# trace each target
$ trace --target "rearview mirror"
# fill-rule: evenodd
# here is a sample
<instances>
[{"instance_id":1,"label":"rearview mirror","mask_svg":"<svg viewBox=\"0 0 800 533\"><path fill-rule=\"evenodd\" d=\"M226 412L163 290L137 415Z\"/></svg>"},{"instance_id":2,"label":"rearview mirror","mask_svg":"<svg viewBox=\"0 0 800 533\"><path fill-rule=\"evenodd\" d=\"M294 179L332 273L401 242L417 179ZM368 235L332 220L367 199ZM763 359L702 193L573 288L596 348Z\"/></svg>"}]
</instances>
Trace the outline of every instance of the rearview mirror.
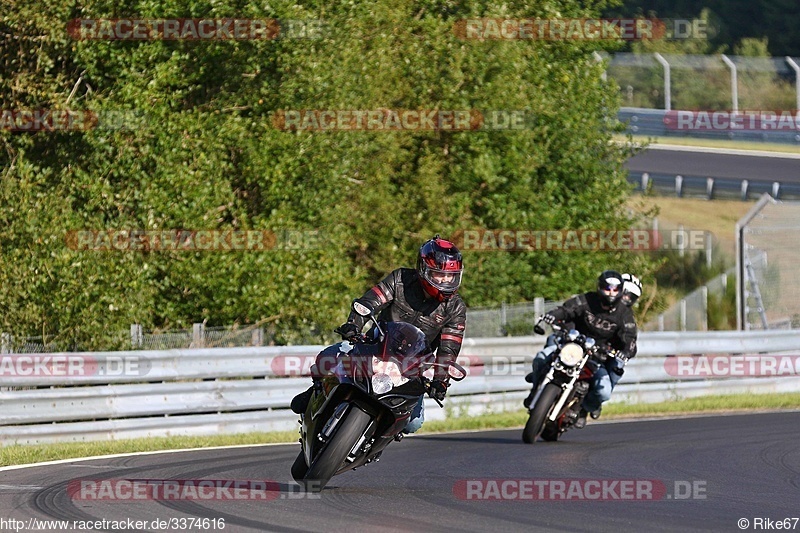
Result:
<instances>
[{"instance_id":1,"label":"rearview mirror","mask_svg":"<svg viewBox=\"0 0 800 533\"><path fill-rule=\"evenodd\" d=\"M467 371L460 365L454 362L450 364L448 370L448 374L450 378L456 381L460 381L464 379L467 375Z\"/></svg>"},{"instance_id":2,"label":"rearview mirror","mask_svg":"<svg viewBox=\"0 0 800 533\"><path fill-rule=\"evenodd\" d=\"M353 308L356 312L358 314L361 316L366 317L370 316L371 312L369 308L359 302L355 301L353 303Z\"/></svg>"}]
</instances>

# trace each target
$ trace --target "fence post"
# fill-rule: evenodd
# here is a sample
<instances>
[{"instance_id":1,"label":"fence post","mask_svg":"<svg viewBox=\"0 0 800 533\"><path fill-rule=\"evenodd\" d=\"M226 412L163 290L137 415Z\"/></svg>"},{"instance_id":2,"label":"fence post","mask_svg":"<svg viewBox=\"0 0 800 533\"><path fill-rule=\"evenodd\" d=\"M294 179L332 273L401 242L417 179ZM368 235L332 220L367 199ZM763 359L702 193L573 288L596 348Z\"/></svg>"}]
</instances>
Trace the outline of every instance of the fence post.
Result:
<instances>
[{"instance_id":1,"label":"fence post","mask_svg":"<svg viewBox=\"0 0 800 533\"><path fill-rule=\"evenodd\" d=\"M534 313L536 317L537 317L545 313L545 301L544 297L534 297Z\"/></svg>"},{"instance_id":2,"label":"fence post","mask_svg":"<svg viewBox=\"0 0 800 533\"><path fill-rule=\"evenodd\" d=\"M708 289L707 285L701 286L702 308L702 331L708 331Z\"/></svg>"},{"instance_id":3,"label":"fence post","mask_svg":"<svg viewBox=\"0 0 800 533\"><path fill-rule=\"evenodd\" d=\"M252 333L252 346L263 346L264 332L263 328L255 328Z\"/></svg>"},{"instance_id":4,"label":"fence post","mask_svg":"<svg viewBox=\"0 0 800 533\"><path fill-rule=\"evenodd\" d=\"M731 74L732 107L731 111L736 112L738 111L738 93L737 70L736 66L725 54L721 54L721 57L724 63L730 68Z\"/></svg>"},{"instance_id":5,"label":"fence post","mask_svg":"<svg viewBox=\"0 0 800 533\"><path fill-rule=\"evenodd\" d=\"M671 82L670 65L662 55L658 53L655 53L654 56L657 61L661 64L664 69L664 107L665 111L671 111Z\"/></svg>"},{"instance_id":6,"label":"fence post","mask_svg":"<svg viewBox=\"0 0 800 533\"><path fill-rule=\"evenodd\" d=\"M131 324L130 329L131 345L134 347L142 347L143 343L143 337L142 326L138 324Z\"/></svg>"},{"instance_id":7,"label":"fence post","mask_svg":"<svg viewBox=\"0 0 800 533\"><path fill-rule=\"evenodd\" d=\"M664 315L663 313L658 315L658 331L664 331L665 325L665 320Z\"/></svg>"},{"instance_id":8,"label":"fence post","mask_svg":"<svg viewBox=\"0 0 800 533\"><path fill-rule=\"evenodd\" d=\"M706 260L706 264L709 269L712 265L713 259L713 236L710 232L706 232L705 244Z\"/></svg>"},{"instance_id":9,"label":"fence post","mask_svg":"<svg viewBox=\"0 0 800 533\"><path fill-rule=\"evenodd\" d=\"M687 320L686 313L687 310L686 305L686 299L681 299L679 308L680 312L679 319L680 326L679 324L680 331L686 331L686 318Z\"/></svg>"},{"instance_id":10,"label":"fence post","mask_svg":"<svg viewBox=\"0 0 800 533\"><path fill-rule=\"evenodd\" d=\"M193 323L193 333L192 348L200 348L204 347L205 343L205 338L204 323Z\"/></svg>"},{"instance_id":11,"label":"fence post","mask_svg":"<svg viewBox=\"0 0 800 533\"><path fill-rule=\"evenodd\" d=\"M679 248L679 256L684 258L687 237L683 225L679 223L678 229L679 245L678 250Z\"/></svg>"},{"instance_id":12,"label":"fence post","mask_svg":"<svg viewBox=\"0 0 800 533\"><path fill-rule=\"evenodd\" d=\"M800 111L800 67L790 56L786 56L785 59L786 61L795 72L795 83L796 101L796 105L795 109Z\"/></svg>"},{"instance_id":13,"label":"fence post","mask_svg":"<svg viewBox=\"0 0 800 533\"><path fill-rule=\"evenodd\" d=\"M6 355L11 353L12 341L10 333L2 333L0 336L0 354Z\"/></svg>"}]
</instances>

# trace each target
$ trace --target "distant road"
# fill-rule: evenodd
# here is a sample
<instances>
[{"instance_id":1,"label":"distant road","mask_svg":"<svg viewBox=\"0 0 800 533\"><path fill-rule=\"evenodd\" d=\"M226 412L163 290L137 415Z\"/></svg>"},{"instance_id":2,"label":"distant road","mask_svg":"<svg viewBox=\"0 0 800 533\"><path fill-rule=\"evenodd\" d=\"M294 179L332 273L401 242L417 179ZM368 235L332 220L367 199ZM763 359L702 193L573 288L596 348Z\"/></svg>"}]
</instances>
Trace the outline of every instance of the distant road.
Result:
<instances>
[{"instance_id":1,"label":"distant road","mask_svg":"<svg viewBox=\"0 0 800 533\"><path fill-rule=\"evenodd\" d=\"M648 173L742 180L789 183L800 185L800 154L755 151L751 153L737 150L727 150L674 146L658 145L648 149L627 161L627 168L634 174Z\"/></svg>"}]
</instances>

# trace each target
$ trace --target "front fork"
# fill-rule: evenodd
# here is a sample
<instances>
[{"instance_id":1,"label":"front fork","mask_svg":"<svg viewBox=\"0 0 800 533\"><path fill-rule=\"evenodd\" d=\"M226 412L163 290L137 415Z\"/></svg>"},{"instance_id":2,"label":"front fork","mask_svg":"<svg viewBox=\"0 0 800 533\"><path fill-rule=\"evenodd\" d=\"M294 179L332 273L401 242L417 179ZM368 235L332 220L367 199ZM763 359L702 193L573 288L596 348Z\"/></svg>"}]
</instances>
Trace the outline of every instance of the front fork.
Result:
<instances>
[{"instance_id":1,"label":"front fork","mask_svg":"<svg viewBox=\"0 0 800 533\"><path fill-rule=\"evenodd\" d=\"M557 419L577 380L578 375L577 373L562 383L556 383L562 388L562 393L550 413L548 420L553 421ZM556 371L555 367L551 366L550 370L540 383L532 400L529 409L533 409L547 384L555 381L555 375ZM560 375L565 376L565 373L559 372Z\"/></svg>"}]
</instances>

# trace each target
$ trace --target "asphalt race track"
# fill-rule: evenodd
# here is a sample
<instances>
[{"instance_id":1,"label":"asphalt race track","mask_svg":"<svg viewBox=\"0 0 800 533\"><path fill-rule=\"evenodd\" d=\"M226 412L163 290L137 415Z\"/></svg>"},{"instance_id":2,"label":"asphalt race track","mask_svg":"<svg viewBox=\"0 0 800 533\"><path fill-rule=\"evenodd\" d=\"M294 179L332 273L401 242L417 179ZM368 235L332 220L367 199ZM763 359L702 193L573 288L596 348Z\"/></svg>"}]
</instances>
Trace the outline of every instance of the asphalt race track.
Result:
<instances>
[{"instance_id":1,"label":"asphalt race track","mask_svg":"<svg viewBox=\"0 0 800 533\"><path fill-rule=\"evenodd\" d=\"M628 160L626 165L629 171L638 174L645 172L660 174L701 176L723 179L731 179L800 184L800 161L795 154L787 154L775 153L768 157L762 157L750 154L746 155L707 152L701 151L687 151L687 149L702 150L688 147L684 149L660 145L658 149L647 149Z\"/></svg>"},{"instance_id":2,"label":"asphalt race track","mask_svg":"<svg viewBox=\"0 0 800 533\"><path fill-rule=\"evenodd\" d=\"M122 520L224 519L226 532L253 531L560 531L740 531L740 518L750 521L745 530L800 515L800 411L612 423L589 422L586 429L569 431L559 443L522 444L520 430L417 436L389 446L380 462L334 478L322 494L309 498L290 481L289 469L300 445L286 445L168 453L111 458L0 471L0 517L7 519ZM180 500L103 501L83 499L67 488L107 480L271 480L279 482L266 501L231 498ZM800 523L788 520L789 529L800 530ZM210 526L182 530L214 531Z\"/></svg>"}]
</instances>

